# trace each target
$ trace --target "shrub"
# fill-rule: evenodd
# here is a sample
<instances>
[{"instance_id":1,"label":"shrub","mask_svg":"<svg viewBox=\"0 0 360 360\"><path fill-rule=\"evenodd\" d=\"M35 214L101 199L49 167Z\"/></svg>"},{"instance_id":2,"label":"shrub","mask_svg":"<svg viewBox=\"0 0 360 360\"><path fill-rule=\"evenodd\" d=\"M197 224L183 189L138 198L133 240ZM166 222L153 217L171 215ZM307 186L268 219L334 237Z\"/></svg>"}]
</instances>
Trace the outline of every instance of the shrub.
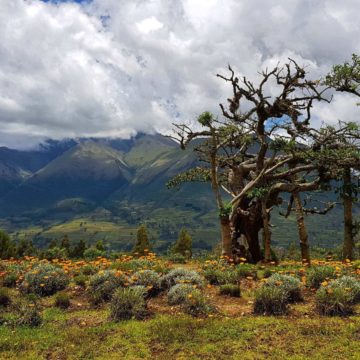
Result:
<instances>
[{"instance_id":1,"label":"shrub","mask_svg":"<svg viewBox=\"0 0 360 360\"><path fill-rule=\"evenodd\" d=\"M55 306L62 309L66 309L69 308L70 304L70 298L68 294L64 293L60 293L56 295L55 302Z\"/></svg>"},{"instance_id":2,"label":"shrub","mask_svg":"<svg viewBox=\"0 0 360 360\"><path fill-rule=\"evenodd\" d=\"M81 287L85 287L86 283L86 282L88 278L86 275L79 275L74 277L74 281L76 285Z\"/></svg>"},{"instance_id":3,"label":"shrub","mask_svg":"<svg viewBox=\"0 0 360 360\"><path fill-rule=\"evenodd\" d=\"M185 313L190 315L194 317L197 317L206 316L213 311L213 309L207 302L204 296L199 289L194 289L193 291L186 296L185 300L182 304L182 308Z\"/></svg>"},{"instance_id":4,"label":"shrub","mask_svg":"<svg viewBox=\"0 0 360 360\"><path fill-rule=\"evenodd\" d=\"M160 290L160 278L159 274L152 270L141 270L133 275L132 278L133 284L136 285L144 286L147 290L148 295L150 296L154 296L158 294Z\"/></svg>"},{"instance_id":5,"label":"shrub","mask_svg":"<svg viewBox=\"0 0 360 360\"><path fill-rule=\"evenodd\" d=\"M319 288L322 282L329 279L334 277L335 273L335 269L331 266L314 266L316 267L311 267L307 272L307 285L312 288Z\"/></svg>"},{"instance_id":6,"label":"shrub","mask_svg":"<svg viewBox=\"0 0 360 360\"><path fill-rule=\"evenodd\" d=\"M322 315L338 315L342 316L347 315L352 313L353 311L352 305L353 299L349 291L347 291L340 287L335 286L331 287L321 286L318 290L316 294L316 308L318 312Z\"/></svg>"},{"instance_id":7,"label":"shrub","mask_svg":"<svg viewBox=\"0 0 360 360\"><path fill-rule=\"evenodd\" d=\"M179 237L176 242L171 249L174 254L180 254L186 258L190 258L192 255L192 239L190 235L186 230L187 229L182 229L180 232Z\"/></svg>"},{"instance_id":8,"label":"shrub","mask_svg":"<svg viewBox=\"0 0 360 360\"><path fill-rule=\"evenodd\" d=\"M144 298L145 288L140 286L128 288L121 288L116 290L111 300L110 309L110 318L115 321L128 320L133 318L138 319L143 319L147 314L147 306L146 302Z\"/></svg>"},{"instance_id":9,"label":"shrub","mask_svg":"<svg viewBox=\"0 0 360 360\"><path fill-rule=\"evenodd\" d=\"M88 292L90 296L90 301L95 305L105 301L109 301L117 288L122 287L126 284L128 280L126 276L122 274L120 274L113 270L105 270L107 271L102 271L97 274L93 275L89 280Z\"/></svg>"},{"instance_id":10,"label":"shrub","mask_svg":"<svg viewBox=\"0 0 360 360\"><path fill-rule=\"evenodd\" d=\"M233 297L239 297L241 296L240 287L239 285L231 284L225 284L220 286L220 293L221 295L225 295Z\"/></svg>"},{"instance_id":11,"label":"shrub","mask_svg":"<svg viewBox=\"0 0 360 360\"><path fill-rule=\"evenodd\" d=\"M98 272L98 268L94 266L87 264L89 265L84 265L81 269L81 270L80 274L89 276L92 275L96 274Z\"/></svg>"},{"instance_id":12,"label":"shrub","mask_svg":"<svg viewBox=\"0 0 360 360\"><path fill-rule=\"evenodd\" d=\"M256 278L256 268L254 265L243 263L245 264L238 264L240 265L236 266L236 270L238 275L238 277L242 278L251 277L249 276Z\"/></svg>"},{"instance_id":13,"label":"shrub","mask_svg":"<svg viewBox=\"0 0 360 360\"><path fill-rule=\"evenodd\" d=\"M301 282L298 279L288 275L284 275L276 273L271 276L266 282L263 286L272 286L272 287L276 286L282 289L286 292L287 296L287 300L290 302L295 302L302 301L303 299Z\"/></svg>"},{"instance_id":14,"label":"shrub","mask_svg":"<svg viewBox=\"0 0 360 360\"><path fill-rule=\"evenodd\" d=\"M133 260L123 262L119 261L116 262L111 265L111 268L114 269L125 271L133 271L135 272L141 270L149 269L153 268L156 264L155 262L147 259L131 259Z\"/></svg>"},{"instance_id":15,"label":"shrub","mask_svg":"<svg viewBox=\"0 0 360 360\"><path fill-rule=\"evenodd\" d=\"M90 247L84 251L84 258L87 260L93 260L99 257L103 257L105 254L105 252L100 250L95 247Z\"/></svg>"},{"instance_id":16,"label":"shrub","mask_svg":"<svg viewBox=\"0 0 360 360\"><path fill-rule=\"evenodd\" d=\"M280 287L274 286L262 286L255 291L254 313L258 314L271 315L279 315L286 314L288 309L287 305L288 303L288 296L284 289Z\"/></svg>"},{"instance_id":17,"label":"shrub","mask_svg":"<svg viewBox=\"0 0 360 360\"><path fill-rule=\"evenodd\" d=\"M40 264L25 274L23 283L21 285L21 290L26 293L34 293L40 296L48 296L53 294L60 290L64 290L68 282L68 278L63 270L50 264Z\"/></svg>"},{"instance_id":18,"label":"shrub","mask_svg":"<svg viewBox=\"0 0 360 360\"><path fill-rule=\"evenodd\" d=\"M6 307L10 305L11 302L11 298L8 289L4 288L0 288L0 307Z\"/></svg>"},{"instance_id":19,"label":"shrub","mask_svg":"<svg viewBox=\"0 0 360 360\"><path fill-rule=\"evenodd\" d=\"M193 286L189 284L177 284L170 288L170 289L167 295L168 304L171 305L178 305L183 303L186 299L188 295L189 294L193 292L194 290Z\"/></svg>"},{"instance_id":20,"label":"shrub","mask_svg":"<svg viewBox=\"0 0 360 360\"><path fill-rule=\"evenodd\" d=\"M8 272L4 277L2 281L2 285L5 287L12 288L16 286L17 279L18 277L16 273L14 272Z\"/></svg>"},{"instance_id":21,"label":"shrub","mask_svg":"<svg viewBox=\"0 0 360 360\"><path fill-rule=\"evenodd\" d=\"M65 248L53 247L48 249L43 253L43 258L48 259L46 260L61 259L66 259L68 258L68 254L66 249Z\"/></svg>"},{"instance_id":22,"label":"shrub","mask_svg":"<svg viewBox=\"0 0 360 360\"><path fill-rule=\"evenodd\" d=\"M230 283L233 284L237 284L239 281L239 277L237 271L234 270L230 268L227 268L223 270L218 268L212 268L210 267L204 270L204 276L205 278L210 284L215 285L221 285Z\"/></svg>"},{"instance_id":23,"label":"shrub","mask_svg":"<svg viewBox=\"0 0 360 360\"><path fill-rule=\"evenodd\" d=\"M198 286L198 287L202 287L202 281L201 277L196 271L184 269L182 268L177 268L172 270L161 278L161 287L165 289L169 289L170 288L176 284L181 283L186 283Z\"/></svg>"},{"instance_id":24,"label":"shrub","mask_svg":"<svg viewBox=\"0 0 360 360\"><path fill-rule=\"evenodd\" d=\"M177 253L173 253L168 256L168 260L174 263L183 264L187 263L186 262L186 257L184 255Z\"/></svg>"},{"instance_id":25,"label":"shrub","mask_svg":"<svg viewBox=\"0 0 360 360\"><path fill-rule=\"evenodd\" d=\"M142 256L147 254L151 248L148 236L147 229L145 225L141 225L138 230L137 233L137 240L135 245L133 251L134 254Z\"/></svg>"},{"instance_id":26,"label":"shrub","mask_svg":"<svg viewBox=\"0 0 360 360\"><path fill-rule=\"evenodd\" d=\"M350 276L343 276L329 283L329 288L333 289L336 288L340 288L344 291L349 293L352 299L352 302L355 304L360 302L360 281Z\"/></svg>"},{"instance_id":27,"label":"shrub","mask_svg":"<svg viewBox=\"0 0 360 360\"><path fill-rule=\"evenodd\" d=\"M28 307L24 309L21 310L21 315L18 319L16 323L21 326L36 327L40 326L42 323L42 318L36 306L32 306L34 307Z\"/></svg>"}]
</instances>

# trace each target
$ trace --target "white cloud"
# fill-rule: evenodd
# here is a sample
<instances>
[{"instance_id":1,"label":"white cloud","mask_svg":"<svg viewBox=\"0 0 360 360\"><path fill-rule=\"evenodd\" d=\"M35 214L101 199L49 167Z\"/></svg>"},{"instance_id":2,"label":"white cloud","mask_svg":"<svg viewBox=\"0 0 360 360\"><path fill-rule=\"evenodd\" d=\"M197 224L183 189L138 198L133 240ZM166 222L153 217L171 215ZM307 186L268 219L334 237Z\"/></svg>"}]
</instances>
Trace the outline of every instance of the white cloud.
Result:
<instances>
[{"instance_id":1,"label":"white cloud","mask_svg":"<svg viewBox=\"0 0 360 360\"><path fill-rule=\"evenodd\" d=\"M45 3L38 0L0 1L0 143L9 144L11 138L31 143L41 137L100 136L129 136L139 131L167 130L175 120L189 121L204 110L218 111L218 103L227 99L230 88L215 76L217 72L225 72L228 62L241 74L256 78L258 70L291 56L302 64L308 64L313 76L320 76L326 73L333 64L341 62L350 57L352 52L360 53L360 24L358 20L360 5L359 0L351 0L341 3L335 0L252 0L95 0L85 5L70 3ZM331 106L315 105L316 123L344 118L355 121L360 116L353 98L337 93Z\"/></svg>"}]
</instances>

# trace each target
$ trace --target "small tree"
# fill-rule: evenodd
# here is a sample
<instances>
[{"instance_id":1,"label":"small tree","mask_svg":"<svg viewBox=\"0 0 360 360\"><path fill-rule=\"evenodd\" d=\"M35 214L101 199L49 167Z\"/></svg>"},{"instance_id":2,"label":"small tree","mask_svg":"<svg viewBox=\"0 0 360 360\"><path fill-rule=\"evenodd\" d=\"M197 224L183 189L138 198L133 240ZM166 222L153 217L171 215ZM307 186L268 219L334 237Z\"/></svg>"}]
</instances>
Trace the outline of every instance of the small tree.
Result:
<instances>
[{"instance_id":1,"label":"small tree","mask_svg":"<svg viewBox=\"0 0 360 360\"><path fill-rule=\"evenodd\" d=\"M187 231L186 229L182 229L179 234L179 238L178 239L171 249L173 253L181 254L182 255L188 258L192 256L192 239L190 235Z\"/></svg>"},{"instance_id":2,"label":"small tree","mask_svg":"<svg viewBox=\"0 0 360 360\"><path fill-rule=\"evenodd\" d=\"M138 230L137 233L137 240L133 250L133 254L134 253L138 255L145 255L150 249L151 248L148 236L147 228L146 225L141 225Z\"/></svg>"},{"instance_id":3,"label":"small tree","mask_svg":"<svg viewBox=\"0 0 360 360\"><path fill-rule=\"evenodd\" d=\"M67 234L65 234L64 237L61 242L60 247L60 248L65 249L65 250L68 256L70 252L70 242L69 238Z\"/></svg>"},{"instance_id":4,"label":"small tree","mask_svg":"<svg viewBox=\"0 0 360 360\"><path fill-rule=\"evenodd\" d=\"M84 253L86 249L86 244L84 240L82 239L77 243L75 244L74 248L73 248L71 253L71 257L78 258L82 258L84 257Z\"/></svg>"},{"instance_id":5,"label":"small tree","mask_svg":"<svg viewBox=\"0 0 360 360\"><path fill-rule=\"evenodd\" d=\"M15 248L15 247L8 234L3 231L0 230L0 259L6 259L11 257L14 256Z\"/></svg>"}]
</instances>

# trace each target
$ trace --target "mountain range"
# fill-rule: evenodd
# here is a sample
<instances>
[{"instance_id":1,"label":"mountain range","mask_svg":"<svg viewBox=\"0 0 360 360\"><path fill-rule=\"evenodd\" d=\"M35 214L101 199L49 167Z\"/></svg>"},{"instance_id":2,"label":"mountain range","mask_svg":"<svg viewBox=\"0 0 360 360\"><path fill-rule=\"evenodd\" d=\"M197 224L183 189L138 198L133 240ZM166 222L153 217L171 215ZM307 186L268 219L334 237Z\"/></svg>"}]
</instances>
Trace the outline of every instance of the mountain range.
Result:
<instances>
[{"instance_id":1,"label":"mountain range","mask_svg":"<svg viewBox=\"0 0 360 360\"><path fill-rule=\"evenodd\" d=\"M209 184L187 184L178 189L166 189L166 182L175 175L196 165L198 161L192 149L181 151L177 142L158 134L139 134L131 139L89 138L61 140L48 140L32 150L17 150L4 147L0 148L0 225L8 231L16 238L30 238L44 247L52 238L60 238L66 233L74 240L83 238L91 243L99 239L105 240L112 249L129 250L133 243L137 226L141 223L147 223L156 249L164 251L175 238L181 227L188 227L194 238L194 246L200 249L209 249L218 243L219 237L217 217L212 195ZM341 223L338 219L340 209L336 209L326 220L322 217L309 217L310 230L319 245L341 241ZM275 216L274 223L278 226L274 233L278 244L285 245L296 240L296 227L293 219L284 222ZM316 225L320 220L324 225L320 234ZM327 236L332 236L331 242L327 240Z\"/></svg>"}]
</instances>

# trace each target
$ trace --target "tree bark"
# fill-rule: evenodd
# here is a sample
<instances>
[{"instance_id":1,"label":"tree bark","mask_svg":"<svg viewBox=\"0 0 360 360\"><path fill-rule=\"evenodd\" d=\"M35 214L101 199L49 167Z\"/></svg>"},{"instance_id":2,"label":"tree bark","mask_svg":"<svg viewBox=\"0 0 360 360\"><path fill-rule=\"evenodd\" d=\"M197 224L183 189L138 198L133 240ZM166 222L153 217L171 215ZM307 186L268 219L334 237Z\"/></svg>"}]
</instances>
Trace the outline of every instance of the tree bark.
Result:
<instances>
[{"instance_id":1,"label":"tree bark","mask_svg":"<svg viewBox=\"0 0 360 360\"><path fill-rule=\"evenodd\" d=\"M296 214L299 237L302 261L310 265L311 262L310 255L308 236L306 225L304 219L304 214L303 207L302 205L300 196L298 192L292 194L294 199Z\"/></svg>"},{"instance_id":2,"label":"tree bark","mask_svg":"<svg viewBox=\"0 0 360 360\"><path fill-rule=\"evenodd\" d=\"M344 173L343 180L343 196L344 218L344 228L343 251L343 259L353 259L353 250L354 246L353 235L353 226L352 211L351 176L351 172L350 168L346 168Z\"/></svg>"},{"instance_id":3,"label":"tree bark","mask_svg":"<svg viewBox=\"0 0 360 360\"><path fill-rule=\"evenodd\" d=\"M230 220L228 216L224 216L220 217L221 232L222 246L222 256L232 257L232 238L231 233Z\"/></svg>"},{"instance_id":4,"label":"tree bark","mask_svg":"<svg viewBox=\"0 0 360 360\"><path fill-rule=\"evenodd\" d=\"M263 234L264 254L264 259L267 263L271 262L271 234L269 218L269 214L267 210L266 203L266 199L262 199L262 210L263 230Z\"/></svg>"}]
</instances>

